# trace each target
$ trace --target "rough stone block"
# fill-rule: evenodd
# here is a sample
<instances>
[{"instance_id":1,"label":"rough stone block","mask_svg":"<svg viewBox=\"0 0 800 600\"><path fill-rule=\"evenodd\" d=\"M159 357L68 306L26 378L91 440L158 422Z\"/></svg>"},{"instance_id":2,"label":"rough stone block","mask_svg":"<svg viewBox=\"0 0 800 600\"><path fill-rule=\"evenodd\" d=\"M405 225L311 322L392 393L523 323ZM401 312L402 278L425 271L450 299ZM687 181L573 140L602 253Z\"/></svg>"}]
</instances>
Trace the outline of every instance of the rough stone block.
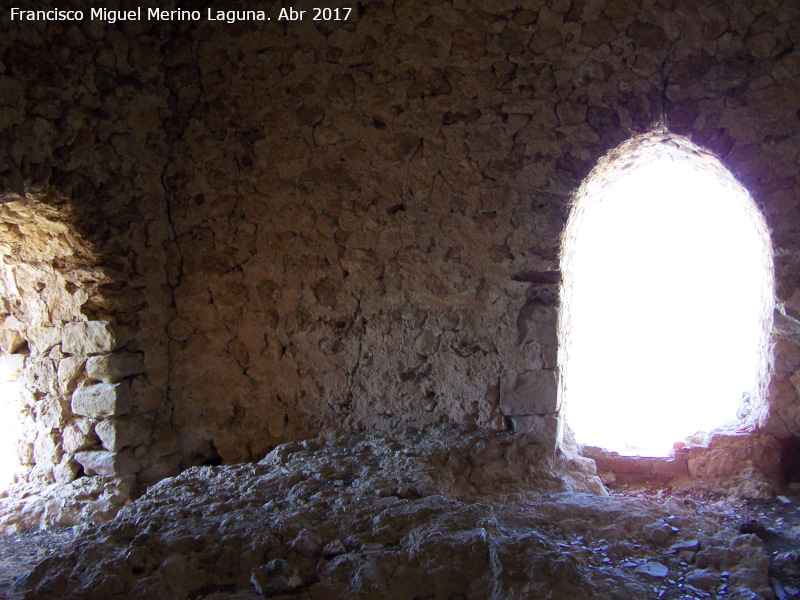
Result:
<instances>
[{"instance_id":1,"label":"rough stone block","mask_svg":"<svg viewBox=\"0 0 800 600\"><path fill-rule=\"evenodd\" d=\"M62 338L62 332L60 328L48 326L31 327L27 331L27 336L30 349L34 355L44 353L60 343Z\"/></svg>"},{"instance_id":2,"label":"rough stone block","mask_svg":"<svg viewBox=\"0 0 800 600\"><path fill-rule=\"evenodd\" d=\"M115 476L120 477L133 474L139 471L139 463L127 452L93 451L82 451L75 454L74 459L83 466L84 472L88 475Z\"/></svg>"},{"instance_id":3,"label":"rough stone block","mask_svg":"<svg viewBox=\"0 0 800 600\"><path fill-rule=\"evenodd\" d=\"M60 392L65 395L72 393L75 389L83 372L84 360L82 357L64 357L58 364L57 372L58 388Z\"/></svg>"},{"instance_id":4,"label":"rough stone block","mask_svg":"<svg viewBox=\"0 0 800 600\"><path fill-rule=\"evenodd\" d=\"M538 305L531 303L523 305L517 319L517 325L519 337L518 343L523 344L535 341L543 345L555 347L557 343L557 329L558 313L555 307Z\"/></svg>"},{"instance_id":5,"label":"rough stone block","mask_svg":"<svg viewBox=\"0 0 800 600\"><path fill-rule=\"evenodd\" d=\"M124 415L129 413L131 409L131 402L128 385L121 383L115 384L101 383L92 385L84 385L77 389L72 397L72 411L78 415L97 418L103 417Z\"/></svg>"},{"instance_id":6,"label":"rough stone block","mask_svg":"<svg viewBox=\"0 0 800 600\"><path fill-rule=\"evenodd\" d=\"M798 393L791 381L783 379L773 375L768 388L769 411L762 428L767 433L783 438L800 435L800 403L798 403Z\"/></svg>"},{"instance_id":7,"label":"rough stone block","mask_svg":"<svg viewBox=\"0 0 800 600\"><path fill-rule=\"evenodd\" d=\"M37 421L40 427L47 429L53 429L60 428L67 423L70 415L70 407L68 401L55 395L49 395L38 401L38 417Z\"/></svg>"},{"instance_id":8,"label":"rough stone block","mask_svg":"<svg viewBox=\"0 0 800 600\"><path fill-rule=\"evenodd\" d=\"M781 377L786 377L790 375L800 367L800 347L793 343L787 340L780 340L774 345L772 354L773 358L773 370L775 374Z\"/></svg>"},{"instance_id":9,"label":"rough stone block","mask_svg":"<svg viewBox=\"0 0 800 600\"><path fill-rule=\"evenodd\" d=\"M790 315L786 314L784 307L780 306L775 309L773 316L773 329L775 333L786 335L796 335L800 334L800 318L796 318Z\"/></svg>"},{"instance_id":10,"label":"rough stone block","mask_svg":"<svg viewBox=\"0 0 800 600\"><path fill-rule=\"evenodd\" d=\"M75 425L68 425L62 429L62 447L65 453L71 455L78 451L86 449L90 447L94 440L82 431Z\"/></svg>"},{"instance_id":11,"label":"rough stone block","mask_svg":"<svg viewBox=\"0 0 800 600\"><path fill-rule=\"evenodd\" d=\"M0 383L12 382L16 380L24 367L25 360L25 356L21 354L0 355Z\"/></svg>"},{"instance_id":12,"label":"rough stone block","mask_svg":"<svg viewBox=\"0 0 800 600\"><path fill-rule=\"evenodd\" d=\"M44 434L40 434L36 439L33 450L34 459L37 464L48 464L52 466L60 462L62 454L61 445L61 435L55 432L51 432Z\"/></svg>"},{"instance_id":13,"label":"rough stone block","mask_svg":"<svg viewBox=\"0 0 800 600\"><path fill-rule=\"evenodd\" d=\"M557 369L558 365L558 346L542 346L542 358L544 367L548 370Z\"/></svg>"},{"instance_id":14,"label":"rough stone block","mask_svg":"<svg viewBox=\"0 0 800 600\"><path fill-rule=\"evenodd\" d=\"M789 299L785 301L784 306L785 313L795 319L800 321L800 289L796 289L789 298Z\"/></svg>"},{"instance_id":15,"label":"rough stone block","mask_svg":"<svg viewBox=\"0 0 800 600\"><path fill-rule=\"evenodd\" d=\"M75 479L80 468L77 462L71 459L64 460L53 468L53 475L56 482L61 483L69 483Z\"/></svg>"},{"instance_id":16,"label":"rough stone block","mask_svg":"<svg viewBox=\"0 0 800 600\"><path fill-rule=\"evenodd\" d=\"M86 363L86 370L89 377L97 380L101 380L106 383L113 383L118 382L126 377L142 373L144 369L144 365L141 353L121 352L116 353L90 357Z\"/></svg>"},{"instance_id":17,"label":"rough stone block","mask_svg":"<svg viewBox=\"0 0 800 600\"><path fill-rule=\"evenodd\" d=\"M556 370L544 370L542 371L526 371L515 376L511 374L505 374L501 381L500 404L501 411L507 416L518 415L542 415L554 413L558 410L558 376Z\"/></svg>"},{"instance_id":18,"label":"rough stone block","mask_svg":"<svg viewBox=\"0 0 800 600\"><path fill-rule=\"evenodd\" d=\"M128 417L114 418L102 421L96 425L95 432L106 450L114 451L118 451L127 446L140 445L149 441L150 433L150 428L147 421L138 418Z\"/></svg>"},{"instance_id":19,"label":"rough stone block","mask_svg":"<svg viewBox=\"0 0 800 600\"><path fill-rule=\"evenodd\" d=\"M56 367L54 362L48 358L43 356L39 356L28 361L27 367L22 374L22 379L24 386L33 391L47 394L56 392Z\"/></svg>"},{"instance_id":20,"label":"rough stone block","mask_svg":"<svg viewBox=\"0 0 800 600\"><path fill-rule=\"evenodd\" d=\"M555 450L556 446L560 443L561 433L561 426L557 415L552 415L518 416L511 417L512 425L514 431L532 435L536 442L550 449Z\"/></svg>"},{"instance_id":21,"label":"rough stone block","mask_svg":"<svg viewBox=\"0 0 800 600\"><path fill-rule=\"evenodd\" d=\"M116 336L110 321L90 321L65 324L62 331L62 350L66 353L70 354L87 355L107 353L115 349L117 341Z\"/></svg>"},{"instance_id":22,"label":"rough stone block","mask_svg":"<svg viewBox=\"0 0 800 600\"><path fill-rule=\"evenodd\" d=\"M25 345L26 341L25 339L18 331L9 329L0 331L0 351L11 354L15 353Z\"/></svg>"}]
</instances>

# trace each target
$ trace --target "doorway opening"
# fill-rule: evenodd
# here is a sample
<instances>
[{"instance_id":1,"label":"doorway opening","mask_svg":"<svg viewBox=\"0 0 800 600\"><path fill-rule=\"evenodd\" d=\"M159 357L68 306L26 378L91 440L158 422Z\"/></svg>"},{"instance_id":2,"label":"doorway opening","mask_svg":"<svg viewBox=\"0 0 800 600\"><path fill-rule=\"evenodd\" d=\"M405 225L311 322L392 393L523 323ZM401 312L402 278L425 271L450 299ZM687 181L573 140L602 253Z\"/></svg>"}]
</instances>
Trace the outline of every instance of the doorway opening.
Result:
<instances>
[{"instance_id":1,"label":"doorway opening","mask_svg":"<svg viewBox=\"0 0 800 600\"><path fill-rule=\"evenodd\" d=\"M628 141L602 159L578 191L563 238L559 359L562 397L567 422L578 442L631 456L668 456L675 444L694 433L730 424L740 427L758 412L765 399L769 333L773 306L773 256L766 222L747 192L714 156L681 137L665 134L649 134Z\"/></svg>"}]
</instances>

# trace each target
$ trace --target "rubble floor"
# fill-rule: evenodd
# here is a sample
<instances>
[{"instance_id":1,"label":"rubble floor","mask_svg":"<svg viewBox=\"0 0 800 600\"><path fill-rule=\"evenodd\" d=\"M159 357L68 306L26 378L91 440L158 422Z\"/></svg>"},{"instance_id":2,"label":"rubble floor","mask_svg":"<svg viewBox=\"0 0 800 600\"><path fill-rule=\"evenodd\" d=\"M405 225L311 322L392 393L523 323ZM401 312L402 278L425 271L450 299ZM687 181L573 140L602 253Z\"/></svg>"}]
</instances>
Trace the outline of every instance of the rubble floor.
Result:
<instances>
[{"instance_id":1,"label":"rubble floor","mask_svg":"<svg viewBox=\"0 0 800 600\"><path fill-rule=\"evenodd\" d=\"M800 497L795 493L779 499L745 501L695 490L620 486L604 496L584 458L546 455L523 436L445 430L390 438L373 435L279 445L260 463L194 468L154 486L107 524L24 532L0 538L0 594L13 598L137 598L225 600L262 598L554 598L686 598L779 599L799 597L798 556L800 545Z\"/></svg>"}]
</instances>

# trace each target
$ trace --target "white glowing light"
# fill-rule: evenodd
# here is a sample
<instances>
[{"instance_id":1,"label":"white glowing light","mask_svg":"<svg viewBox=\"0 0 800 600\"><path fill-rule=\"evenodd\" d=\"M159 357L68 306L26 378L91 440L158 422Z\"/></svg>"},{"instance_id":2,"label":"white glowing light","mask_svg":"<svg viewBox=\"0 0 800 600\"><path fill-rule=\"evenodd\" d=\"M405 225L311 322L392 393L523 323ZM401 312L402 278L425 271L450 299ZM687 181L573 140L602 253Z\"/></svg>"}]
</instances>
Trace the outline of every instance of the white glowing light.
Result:
<instances>
[{"instance_id":1,"label":"white glowing light","mask_svg":"<svg viewBox=\"0 0 800 600\"><path fill-rule=\"evenodd\" d=\"M20 410L20 399L21 384L17 381L0 383L0 491L5 490L13 481L15 473L20 467L17 455L17 442L21 436L21 431L19 414Z\"/></svg>"},{"instance_id":2,"label":"white glowing light","mask_svg":"<svg viewBox=\"0 0 800 600\"><path fill-rule=\"evenodd\" d=\"M734 420L743 394L751 391L757 382L758 350L763 331L764 242L738 195L747 193L731 181L723 181L684 158L666 154L618 178L607 190L601 201L588 204L574 242L570 317L572 333L565 393L567 420L579 442L630 455L666 456L676 441Z\"/></svg>"}]
</instances>

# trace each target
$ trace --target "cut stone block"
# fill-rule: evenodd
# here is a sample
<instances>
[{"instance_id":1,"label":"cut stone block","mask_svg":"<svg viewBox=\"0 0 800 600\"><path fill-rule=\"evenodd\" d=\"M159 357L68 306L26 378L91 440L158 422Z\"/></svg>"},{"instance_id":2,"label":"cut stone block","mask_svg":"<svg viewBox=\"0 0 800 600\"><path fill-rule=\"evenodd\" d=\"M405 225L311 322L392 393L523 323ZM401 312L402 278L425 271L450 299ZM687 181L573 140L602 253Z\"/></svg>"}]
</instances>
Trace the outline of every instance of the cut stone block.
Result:
<instances>
[{"instance_id":1,"label":"cut stone block","mask_svg":"<svg viewBox=\"0 0 800 600\"><path fill-rule=\"evenodd\" d=\"M131 409L131 402L129 388L126 384L121 383L115 384L102 383L91 385L84 385L77 389L72 397L72 411L78 415L96 418L128 414Z\"/></svg>"},{"instance_id":2,"label":"cut stone block","mask_svg":"<svg viewBox=\"0 0 800 600\"><path fill-rule=\"evenodd\" d=\"M501 384L500 410L507 416L518 415L542 415L556 412L558 408L558 381L557 370L544 370L542 371L526 371L515 376L511 374L504 375Z\"/></svg>"},{"instance_id":3,"label":"cut stone block","mask_svg":"<svg viewBox=\"0 0 800 600\"><path fill-rule=\"evenodd\" d=\"M96 425L95 432L106 450L114 451L118 451L127 446L140 445L149 441L150 431L147 421L140 419L128 417L114 418L102 421Z\"/></svg>"},{"instance_id":4,"label":"cut stone block","mask_svg":"<svg viewBox=\"0 0 800 600\"><path fill-rule=\"evenodd\" d=\"M83 451L75 454L74 459L83 466L84 471L87 475L118 476L120 477L138 472L139 468L139 463L127 452L93 451Z\"/></svg>"},{"instance_id":5,"label":"cut stone block","mask_svg":"<svg viewBox=\"0 0 800 600\"><path fill-rule=\"evenodd\" d=\"M21 354L0 355L0 383L12 382L16 380L20 374L24 366L25 360L25 356Z\"/></svg>"},{"instance_id":6,"label":"cut stone block","mask_svg":"<svg viewBox=\"0 0 800 600\"><path fill-rule=\"evenodd\" d=\"M95 356L88 359L86 363L86 370L89 377L107 383L119 382L126 377L142 373L144 369L144 365L142 355L138 353L122 352L117 353Z\"/></svg>"},{"instance_id":7,"label":"cut stone block","mask_svg":"<svg viewBox=\"0 0 800 600\"><path fill-rule=\"evenodd\" d=\"M90 321L65 324L62 331L62 350L68 354L86 355L108 353L115 349L117 340L110 321Z\"/></svg>"}]
</instances>

